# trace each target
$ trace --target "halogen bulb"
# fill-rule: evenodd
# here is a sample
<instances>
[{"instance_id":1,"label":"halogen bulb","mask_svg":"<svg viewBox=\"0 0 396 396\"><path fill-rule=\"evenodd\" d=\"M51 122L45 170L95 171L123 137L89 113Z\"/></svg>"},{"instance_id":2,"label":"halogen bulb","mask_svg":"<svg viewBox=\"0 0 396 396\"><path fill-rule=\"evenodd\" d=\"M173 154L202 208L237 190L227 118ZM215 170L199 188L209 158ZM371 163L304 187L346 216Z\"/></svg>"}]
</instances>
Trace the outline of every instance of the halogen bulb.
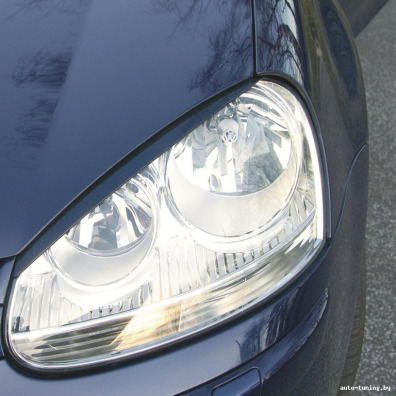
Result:
<instances>
[{"instance_id":1,"label":"halogen bulb","mask_svg":"<svg viewBox=\"0 0 396 396\"><path fill-rule=\"evenodd\" d=\"M89 213L64 236L49 249L47 255L48 259L61 276L64 281L69 284L80 284L88 286L104 286L123 279L136 269L148 251L154 236L155 227L153 223L154 213L154 203L148 188L137 175L101 203Z\"/></svg>"},{"instance_id":2,"label":"halogen bulb","mask_svg":"<svg viewBox=\"0 0 396 396\"><path fill-rule=\"evenodd\" d=\"M289 200L295 187L302 155L301 136L290 109L279 95L269 87L257 85L214 115L206 122L200 125L173 149L168 163L169 183L174 205L180 216L196 227L210 234L222 236L241 236L262 228L276 216ZM240 216L241 207L244 213Z\"/></svg>"},{"instance_id":3,"label":"halogen bulb","mask_svg":"<svg viewBox=\"0 0 396 396\"><path fill-rule=\"evenodd\" d=\"M220 133L222 143L226 145L231 143L235 143L238 137L238 131L239 127L238 123L234 120L227 118L225 118L220 121L218 125L219 135Z\"/></svg>"},{"instance_id":4,"label":"halogen bulb","mask_svg":"<svg viewBox=\"0 0 396 396\"><path fill-rule=\"evenodd\" d=\"M232 103L215 115L208 121L200 126L181 143L181 147L175 150L175 160L176 164L185 177L204 190L220 194L235 194L239 195L248 194L264 189L276 180L288 165L291 154L291 140L287 126L281 117L263 101L254 100L250 97L242 97L237 101Z\"/></svg>"},{"instance_id":5,"label":"halogen bulb","mask_svg":"<svg viewBox=\"0 0 396 396\"><path fill-rule=\"evenodd\" d=\"M131 247L144 237L150 226L152 216L151 209L138 195L139 189L135 184L129 183L123 189L118 191L107 198L67 233L66 238L73 246L84 250L92 254L100 255L117 254Z\"/></svg>"}]
</instances>

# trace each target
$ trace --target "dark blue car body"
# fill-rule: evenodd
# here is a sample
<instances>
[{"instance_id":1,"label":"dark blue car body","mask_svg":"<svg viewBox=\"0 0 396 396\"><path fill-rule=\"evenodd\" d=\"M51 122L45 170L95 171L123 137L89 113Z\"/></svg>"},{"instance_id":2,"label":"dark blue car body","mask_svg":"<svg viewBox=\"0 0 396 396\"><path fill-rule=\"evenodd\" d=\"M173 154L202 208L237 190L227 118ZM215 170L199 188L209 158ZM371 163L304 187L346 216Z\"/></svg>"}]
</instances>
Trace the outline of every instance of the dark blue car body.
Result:
<instances>
[{"instance_id":1,"label":"dark blue car body","mask_svg":"<svg viewBox=\"0 0 396 396\"><path fill-rule=\"evenodd\" d=\"M26 1L0 3L0 47L3 54L0 63L0 311L1 316L0 383L1 394L112 394L151 395L187 393L224 395L239 394L335 394L338 390L351 334L363 259L367 196L368 154L365 97L360 68L352 31L339 3L331 0L311 1L268 0L180 2L166 1L131 2L127 0L107 1ZM174 344L122 362L74 372L34 372L16 363L7 348L5 319L9 292L13 279L89 210L130 177L217 110L263 77L278 81L296 91L306 106L313 120L325 169L326 242L319 255L297 279L270 299L228 322Z\"/></svg>"}]
</instances>

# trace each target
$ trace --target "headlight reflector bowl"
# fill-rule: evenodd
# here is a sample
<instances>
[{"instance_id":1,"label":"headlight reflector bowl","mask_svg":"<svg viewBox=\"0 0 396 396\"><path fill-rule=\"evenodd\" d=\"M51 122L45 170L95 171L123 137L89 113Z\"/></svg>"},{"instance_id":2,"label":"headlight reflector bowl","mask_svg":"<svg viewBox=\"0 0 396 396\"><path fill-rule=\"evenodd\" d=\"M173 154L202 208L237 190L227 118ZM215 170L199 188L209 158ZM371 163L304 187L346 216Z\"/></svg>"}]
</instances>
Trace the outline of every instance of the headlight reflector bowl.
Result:
<instances>
[{"instance_id":1,"label":"headlight reflector bowl","mask_svg":"<svg viewBox=\"0 0 396 396\"><path fill-rule=\"evenodd\" d=\"M102 202L38 258L19 276L14 285L8 315L8 342L15 357L24 364L35 369L71 369L130 356L170 343L208 328L244 311L278 291L305 268L322 246L324 238L322 176L318 150L308 115L296 95L279 84L262 80L199 126Z\"/></svg>"}]
</instances>

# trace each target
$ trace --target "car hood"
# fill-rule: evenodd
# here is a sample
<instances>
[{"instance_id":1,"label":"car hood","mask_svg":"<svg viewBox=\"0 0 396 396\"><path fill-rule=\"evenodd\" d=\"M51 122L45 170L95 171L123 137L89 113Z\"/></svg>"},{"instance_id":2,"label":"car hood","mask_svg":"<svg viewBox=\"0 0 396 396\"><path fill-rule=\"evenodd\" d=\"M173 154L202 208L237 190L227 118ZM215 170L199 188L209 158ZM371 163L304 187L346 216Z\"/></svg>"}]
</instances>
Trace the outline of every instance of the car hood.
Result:
<instances>
[{"instance_id":1,"label":"car hood","mask_svg":"<svg viewBox=\"0 0 396 396\"><path fill-rule=\"evenodd\" d=\"M0 60L1 89L0 94L0 257L8 257L17 254L74 199L111 167L164 127L206 99L253 75L253 51L250 1L235 0L224 2L184 2L162 1L132 2L128 0L69 1L47 0L37 2L23 0L16 2L0 2L0 48L3 55Z\"/></svg>"}]
</instances>

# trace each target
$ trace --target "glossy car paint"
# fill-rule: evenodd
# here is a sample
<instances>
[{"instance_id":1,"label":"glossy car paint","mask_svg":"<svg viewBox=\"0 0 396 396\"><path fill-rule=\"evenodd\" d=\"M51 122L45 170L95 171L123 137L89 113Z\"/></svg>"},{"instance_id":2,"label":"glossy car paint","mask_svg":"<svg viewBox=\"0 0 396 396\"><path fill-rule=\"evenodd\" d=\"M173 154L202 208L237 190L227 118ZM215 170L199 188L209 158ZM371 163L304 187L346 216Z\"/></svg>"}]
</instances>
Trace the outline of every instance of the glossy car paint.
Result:
<instances>
[{"instance_id":1,"label":"glossy car paint","mask_svg":"<svg viewBox=\"0 0 396 396\"><path fill-rule=\"evenodd\" d=\"M265 394L313 394L319 387L322 394L336 392L344 363L356 298L364 241L367 181L367 136L364 94L359 66L350 30L338 4L330 1L257 1L205 2L190 9L181 2L180 8L166 7L167 2L149 2L137 5L127 1L107 2L103 1L58 3L60 8L20 10L20 3L7 3L5 12L1 48L10 43L11 35L30 26L32 32L39 19L42 32L32 39L38 49L43 48L56 24L62 37L48 44L60 53L67 47L70 61L50 63L57 67L47 74L28 69L36 58L22 38L13 44L14 57L1 69L1 75L9 77L7 95L1 94L1 104L13 100L0 117L2 146L0 181L2 204L0 233L0 310L3 306L5 291L13 265L15 275L83 214L135 172L209 115L254 82L257 76L268 75L294 87L300 94L312 115L327 162L331 213L328 217L328 240L323 250L305 273L269 302L225 325L182 343L132 361L71 377L65 373L51 379L43 375L26 375L23 368L15 366L11 358L0 360L0 380L4 394L21 393L28 388L32 393L82 394L98 392L120 394L173 394L189 390L196 394L237 390L243 381L246 393L258 394L257 374ZM46 112L39 105L49 94L52 101ZM16 68L21 67L34 77L14 78L24 74ZM66 29L72 19L74 23L72 35ZM59 81L49 88L49 81L58 76ZM22 96L32 102L20 102Z\"/></svg>"},{"instance_id":2,"label":"glossy car paint","mask_svg":"<svg viewBox=\"0 0 396 396\"><path fill-rule=\"evenodd\" d=\"M61 4L58 11L50 2L29 11L22 8L19 2L1 4L3 49L12 55L1 65L0 74L9 77L2 95L4 113L1 117L2 155L0 185L10 186L1 198L8 210L2 212L0 221L1 249L3 256L15 255L67 205L112 166L156 133L198 104L227 88L252 76L253 72L253 56L250 2L206 2L203 7L197 5L191 10L183 5L180 11L189 14L185 22L162 2L133 2L126 0L112 1L73 1L74 7ZM70 32L70 20L76 23L76 31ZM34 42L34 46L24 38L26 33ZM52 35L53 30L60 32L58 37Z\"/></svg>"}]
</instances>

